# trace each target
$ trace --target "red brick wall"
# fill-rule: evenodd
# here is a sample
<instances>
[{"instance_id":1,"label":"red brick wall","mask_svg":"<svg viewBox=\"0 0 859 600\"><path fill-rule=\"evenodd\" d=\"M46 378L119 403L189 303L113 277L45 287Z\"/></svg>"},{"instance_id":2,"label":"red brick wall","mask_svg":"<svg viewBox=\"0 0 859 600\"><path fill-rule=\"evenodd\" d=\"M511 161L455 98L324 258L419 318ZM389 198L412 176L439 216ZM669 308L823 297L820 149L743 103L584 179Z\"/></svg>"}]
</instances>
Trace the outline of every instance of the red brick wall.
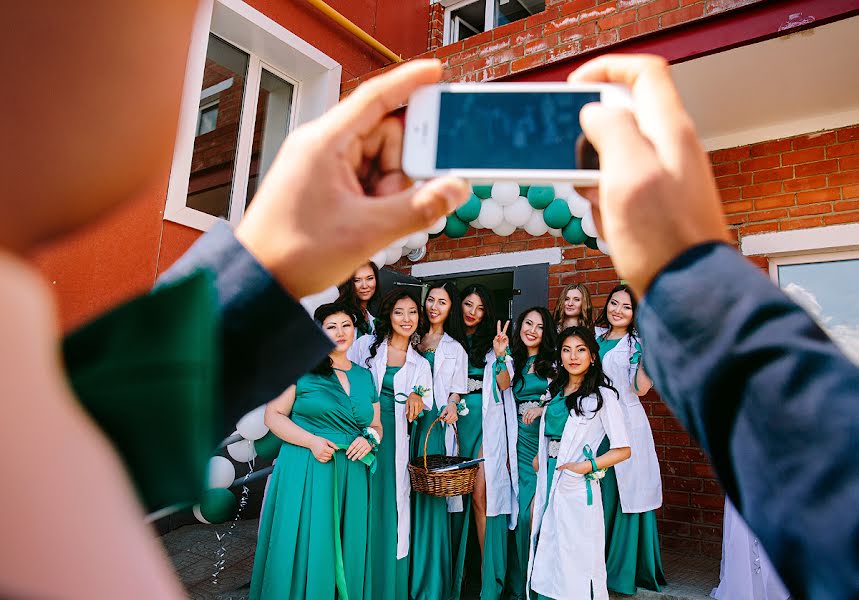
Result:
<instances>
[{"instance_id":1,"label":"red brick wall","mask_svg":"<svg viewBox=\"0 0 859 600\"><path fill-rule=\"evenodd\" d=\"M430 6L430 19L429 38L427 48L430 52L439 48L443 45L444 35L444 16L445 8L440 4L437 3Z\"/></svg>"},{"instance_id":2,"label":"red brick wall","mask_svg":"<svg viewBox=\"0 0 859 600\"><path fill-rule=\"evenodd\" d=\"M732 234L738 241L743 235L859 221L859 125L711 152L711 159ZM662 548L715 556L720 555L723 494L706 457L654 392L642 399L650 420L662 469L664 504L658 514ZM425 262L557 246L563 248L563 262L549 268L550 309L554 308L557 297L567 283L582 282L589 287L597 307L602 307L611 288L619 282L609 257L583 246L571 246L562 239L546 235L536 238L519 229L509 237L500 237L487 230L472 230L458 240L442 237L429 241ZM752 262L766 269L766 259L756 257ZM398 264L408 269L408 260Z\"/></svg>"}]
</instances>

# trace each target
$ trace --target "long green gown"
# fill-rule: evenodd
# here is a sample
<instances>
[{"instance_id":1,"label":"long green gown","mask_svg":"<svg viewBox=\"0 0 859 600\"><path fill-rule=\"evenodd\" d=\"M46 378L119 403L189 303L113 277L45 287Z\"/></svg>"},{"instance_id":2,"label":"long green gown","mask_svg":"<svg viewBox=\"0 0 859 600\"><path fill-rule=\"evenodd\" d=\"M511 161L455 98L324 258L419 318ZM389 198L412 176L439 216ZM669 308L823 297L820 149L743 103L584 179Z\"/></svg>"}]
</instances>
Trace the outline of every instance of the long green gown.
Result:
<instances>
[{"instance_id":1,"label":"long green gown","mask_svg":"<svg viewBox=\"0 0 859 600\"><path fill-rule=\"evenodd\" d=\"M387 366L383 379L380 396L380 412L383 437L376 454L377 466L371 486L371 505L372 517L370 527L369 557L370 565L368 587L368 597L377 600L404 600L408 594L409 558L397 559L397 528L396 475L395 404L394 377L401 367Z\"/></svg>"},{"instance_id":2,"label":"long green gown","mask_svg":"<svg viewBox=\"0 0 859 600\"><path fill-rule=\"evenodd\" d=\"M539 440L540 418L529 425L523 423L521 413L517 417L518 430L517 439L517 453L519 488L519 511L516 528L511 534L505 597L513 599L524 598L530 541L531 504L535 495L536 481L536 473L533 468L533 460L536 456L539 448ZM528 357L523 369L523 379L515 384L514 395L518 406L523 403L539 402L548 387L548 380L529 372L537 356Z\"/></svg>"},{"instance_id":3,"label":"long green gown","mask_svg":"<svg viewBox=\"0 0 859 600\"><path fill-rule=\"evenodd\" d=\"M662 566L657 528L656 511L640 513L624 513L621 506L616 474L613 467L608 469L600 484L602 496L605 521L605 537L607 584L609 590L624 594L635 594L637 587L658 591L666 582ZM616 346L620 339L610 340L598 338L601 359ZM606 436L597 452L597 456L605 453L611 447ZM636 361L642 349L636 342L636 353L632 360Z\"/></svg>"},{"instance_id":4,"label":"long green gown","mask_svg":"<svg viewBox=\"0 0 859 600\"><path fill-rule=\"evenodd\" d=\"M471 496L463 496L463 512L450 513L452 549L454 557L453 583L450 597L454 600L462 598L479 598L483 600L496 600L500 598L503 590L507 560L507 515L487 517L483 560L481 565L479 544L477 539L475 525L471 516ZM457 423L461 448L460 455L466 457L477 458L483 445L482 433L482 393L479 389L464 396L468 410L468 415L460 415ZM484 367L474 367L469 361L468 378L482 380L484 375ZM469 346L472 339L468 336Z\"/></svg>"},{"instance_id":5,"label":"long green gown","mask_svg":"<svg viewBox=\"0 0 859 600\"><path fill-rule=\"evenodd\" d=\"M450 522L446 499L413 492L412 497L412 511L410 555L411 563L410 592L409 597L413 600L441 600L446 598L451 588L452 551L451 547ZM427 432L440 411L434 406L417 419L411 438L411 459L422 458L424 454L424 444ZM439 421L432 429L426 451L427 455L438 454L446 454L445 441L445 425ZM430 364L430 370L434 368L435 349L421 353Z\"/></svg>"},{"instance_id":6,"label":"long green gown","mask_svg":"<svg viewBox=\"0 0 859 600\"><path fill-rule=\"evenodd\" d=\"M306 431L325 438L341 447L328 463L320 463L307 448L287 443L283 444L270 480L261 517L250 592L250 599L364 599L369 565L367 561L368 531L372 526L369 507L370 495L370 470L365 462L347 460L344 450L372 423L376 393L371 372L353 363L346 373L351 389L347 396L335 373L328 376L308 374L300 378L296 385L296 396L290 419Z\"/></svg>"}]
</instances>

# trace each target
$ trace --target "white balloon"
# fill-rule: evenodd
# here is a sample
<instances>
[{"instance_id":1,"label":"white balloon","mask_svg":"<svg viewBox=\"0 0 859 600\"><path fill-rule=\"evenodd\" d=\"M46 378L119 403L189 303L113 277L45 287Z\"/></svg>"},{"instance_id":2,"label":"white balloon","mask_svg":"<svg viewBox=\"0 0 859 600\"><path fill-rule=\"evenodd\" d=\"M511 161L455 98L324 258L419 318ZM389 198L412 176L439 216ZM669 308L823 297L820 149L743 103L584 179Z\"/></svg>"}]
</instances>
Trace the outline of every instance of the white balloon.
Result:
<instances>
[{"instance_id":1,"label":"white balloon","mask_svg":"<svg viewBox=\"0 0 859 600\"><path fill-rule=\"evenodd\" d=\"M412 250L412 249L406 246L404 246L401 251L401 256L407 256Z\"/></svg>"},{"instance_id":2,"label":"white balloon","mask_svg":"<svg viewBox=\"0 0 859 600\"><path fill-rule=\"evenodd\" d=\"M207 489L224 488L229 488L235 479L235 468L232 462L228 459L222 456L213 456L208 463L207 478Z\"/></svg>"},{"instance_id":3,"label":"white balloon","mask_svg":"<svg viewBox=\"0 0 859 600\"><path fill-rule=\"evenodd\" d=\"M500 206L506 206L512 204L519 196L519 188L518 184L511 182L501 182L493 184L491 192L491 199L495 200Z\"/></svg>"},{"instance_id":4,"label":"white balloon","mask_svg":"<svg viewBox=\"0 0 859 600\"><path fill-rule=\"evenodd\" d=\"M398 239L389 245L389 249L390 248L396 247L400 249L405 246L408 240L408 236L404 236L404 237Z\"/></svg>"},{"instance_id":5,"label":"white balloon","mask_svg":"<svg viewBox=\"0 0 859 600\"><path fill-rule=\"evenodd\" d=\"M416 232L408 237L405 246L408 250L418 249L422 247L427 243L429 239L429 235L424 232Z\"/></svg>"},{"instance_id":6,"label":"white balloon","mask_svg":"<svg viewBox=\"0 0 859 600\"><path fill-rule=\"evenodd\" d=\"M386 255L386 251L383 249L375 254L371 257L370 261L374 263L377 268L381 269L385 265Z\"/></svg>"},{"instance_id":7,"label":"white balloon","mask_svg":"<svg viewBox=\"0 0 859 600\"><path fill-rule=\"evenodd\" d=\"M241 463L245 463L249 462L256 457L256 453L253 441L247 440L241 440L227 445L227 451L231 458L236 461Z\"/></svg>"},{"instance_id":8,"label":"white balloon","mask_svg":"<svg viewBox=\"0 0 859 600\"><path fill-rule=\"evenodd\" d=\"M582 218L582 224L581 222L582 230L590 237L597 237L597 229L593 217L592 212L589 210Z\"/></svg>"},{"instance_id":9,"label":"white balloon","mask_svg":"<svg viewBox=\"0 0 859 600\"><path fill-rule=\"evenodd\" d=\"M470 222L470 226L475 228L476 229L483 229L485 228L480 220L479 216L478 218L473 221Z\"/></svg>"},{"instance_id":10,"label":"white balloon","mask_svg":"<svg viewBox=\"0 0 859 600\"><path fill-rule=\"evenodd\" d=\"M312 316L315 311L319 306L336 301L339 296L338 288L333 286L318 293L302 298L301 303L307 312Z\"/></svg>"},{"instance_id":11,"label":"white balloon","mask_svg":"<svg viewBox=\"0 0 859 600\"><path fill-rule=\"evenodd\" d=\"M607 255L611 255L610 248L606 242L600 238L597 238L597 247L603 254Z\"/></svg>"},{"instance_id":12,"label":"white balloon","mask_svg":"<svg viewBox=\"0 0 859 600\"><path fill-rule=\"evenodd\" d=\"M493 232L497 235L505 237L510 235L516 230L516 226L512 224L505 221L493 228Z\"/></svg>"},{"instance_id":13,"label":"white balloon","mask_svg":"<svg viewBox=\"0 0 859 600\"><path fill-rule=\"evenodd\" d=\"M555 192L555 197L558 198L568 199L575 193L571 184L567 183L556 183L552 185Z\"/></svg>"},{"instance_id":14,"label":"white balloon","mask_svg":"<svg viewBox=\"0 0 859 600\"><path fill-rule=\"evenodd\" d=\"M493 198L484 200L481 204L481 210L478 218L483 226L484 228L493 229L499 225L504 221L504 216L502 207Z\"/></svg>"},{"instance_id":15,"label":"white balloon","mask_svg":"<svg viewBox=\"0 0 859 600\"><path fill-rule=\"evenodd\" d=\"M386 249L386 257L385 264L390 265L395 263L399 260L402 255L402 247L393 247L393 246Z\"/></svg>"},{"instance_id":16,"label":"white balloon","mask_svg":"<svg viewBox=\"0 0 859 600\"><path fill-rule=\"evenodd\" d=\"M204 524L212 524L204 518L201 512L201 508L199 504L193 505L193 513L196 519L200 522Z\"/></svg>"},{"instance_id":17,"label":"white balloon","mask_svg":"<svg viewBox=\"0 0 859 600\"><path fill-rule=\"evenodd\" d=\"M519 197L515 202L503 208L504 220L508 223L517 227L523 227L529 220L533 212L532 208L526 197Z\"/></svg>"},{"instance_id":18,"label":"white balloon","mask_svg":"<svg viewBox=\"0 0 859 600\"><path fill-rule=\"evenodd\" d=\"M547 226L548 233L554 237L561 237L562 235L562 229L548 228Z\"/></svg>"},{"instance_id":19,"label":"white balloon","mask_svg":"<svg viewBox=\"0 0 859 600\"><path fill-rule=\"evenodd\" d=\"M534 210L528 221L524 226L525 231L534 237L543 235L549 231L549 229L544 220L542 211L538 211Z\"/></svg>"},{"instance_id":20,"label":"white balloon","mask_svg":"<svg viewBox=\"0 0 859 600\"><path fill-rule=\"evenodd\" d=\"M427 233L432 235L440 233L444 230L447 221L446 217L441 217L432 225L426 230L426 234Z\"/></svg>"},{"instance_id":21,"label":"white balloon","mask_svg":"<svg viewBox=\"0 0 859 600\"><path fill-rule=\"evenodd\" d=\"M238 422L236 428L239 434L244 438L248 440L256 440L261 438L267 434L269 430L264 422L265 404L251 411L242 417Z\"/></svg>"},{"instance_id":22,"label":"white balloon","mask_svg":"<svg viewBox=\"0 0 859 600\"><path fill-rule=\"evenodd\" d=\"M570 210L573 216L581 218L591 210L591 203L577 192L571 188L572 195L567 198L567 202Z\"/></svg>"}]
</instances>

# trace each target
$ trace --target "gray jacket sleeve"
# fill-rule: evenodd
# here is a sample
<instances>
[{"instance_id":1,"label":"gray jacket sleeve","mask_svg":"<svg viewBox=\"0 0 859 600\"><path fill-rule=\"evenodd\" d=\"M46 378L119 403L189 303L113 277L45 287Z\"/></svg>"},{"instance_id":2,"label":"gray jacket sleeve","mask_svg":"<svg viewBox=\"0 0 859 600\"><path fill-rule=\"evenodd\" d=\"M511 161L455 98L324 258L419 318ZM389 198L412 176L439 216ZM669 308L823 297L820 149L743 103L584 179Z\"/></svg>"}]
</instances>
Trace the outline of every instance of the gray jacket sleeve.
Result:
<instances>
[{"instance_id":1,"label":"gray jacket sleeve","mask_svg":"<svg viewBox=\"0 0 859 600\"><path fill-rule=\"evenodd\" d=\"M859 599L859 369L842 354L812 319L732 248L723 244L706 244L687 251L658 275L639 306L639 326L646 350L645 365L663 399L706 450L726 491L762 543L791 592L798 598Z\"/></svg>"},{"instance_id":2,"label":"gray jacket sleeve","mask_svg":"<svg viewBox=\"0 0 859 600\"><path fill-rule=\"evenodd\" d=\"M199 269L208 269L215 274L220 309L223 356L222 374L225 421L230 433L239 418L252 409L275 398L327 355L332 346L328 338L297 301L290 296L237 240L229 226L220 222L196 242L176 263L159 278L159 283L172 281Z\"/></svg>"}]
</instances>

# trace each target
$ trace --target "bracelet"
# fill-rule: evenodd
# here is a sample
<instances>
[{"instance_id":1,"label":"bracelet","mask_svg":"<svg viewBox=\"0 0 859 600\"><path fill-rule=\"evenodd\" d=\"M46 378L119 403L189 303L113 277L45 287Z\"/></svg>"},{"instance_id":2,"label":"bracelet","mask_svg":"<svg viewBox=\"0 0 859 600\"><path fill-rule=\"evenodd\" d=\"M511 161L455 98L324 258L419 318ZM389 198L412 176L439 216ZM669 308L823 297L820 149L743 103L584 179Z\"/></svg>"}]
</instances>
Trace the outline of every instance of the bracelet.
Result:
<instances>
[{"instance_id":1,"label":"bracelet","mask_svg":"<svg viewBox=\"0 0 859 600\"><path fill-rule=\"evenodd\" d=\"M367 440L370 445L372 450L375 450L381 442L381 438L378 432L372 427L366 427L362 429L362 436Z\"/></svg>"}]
</instances>

